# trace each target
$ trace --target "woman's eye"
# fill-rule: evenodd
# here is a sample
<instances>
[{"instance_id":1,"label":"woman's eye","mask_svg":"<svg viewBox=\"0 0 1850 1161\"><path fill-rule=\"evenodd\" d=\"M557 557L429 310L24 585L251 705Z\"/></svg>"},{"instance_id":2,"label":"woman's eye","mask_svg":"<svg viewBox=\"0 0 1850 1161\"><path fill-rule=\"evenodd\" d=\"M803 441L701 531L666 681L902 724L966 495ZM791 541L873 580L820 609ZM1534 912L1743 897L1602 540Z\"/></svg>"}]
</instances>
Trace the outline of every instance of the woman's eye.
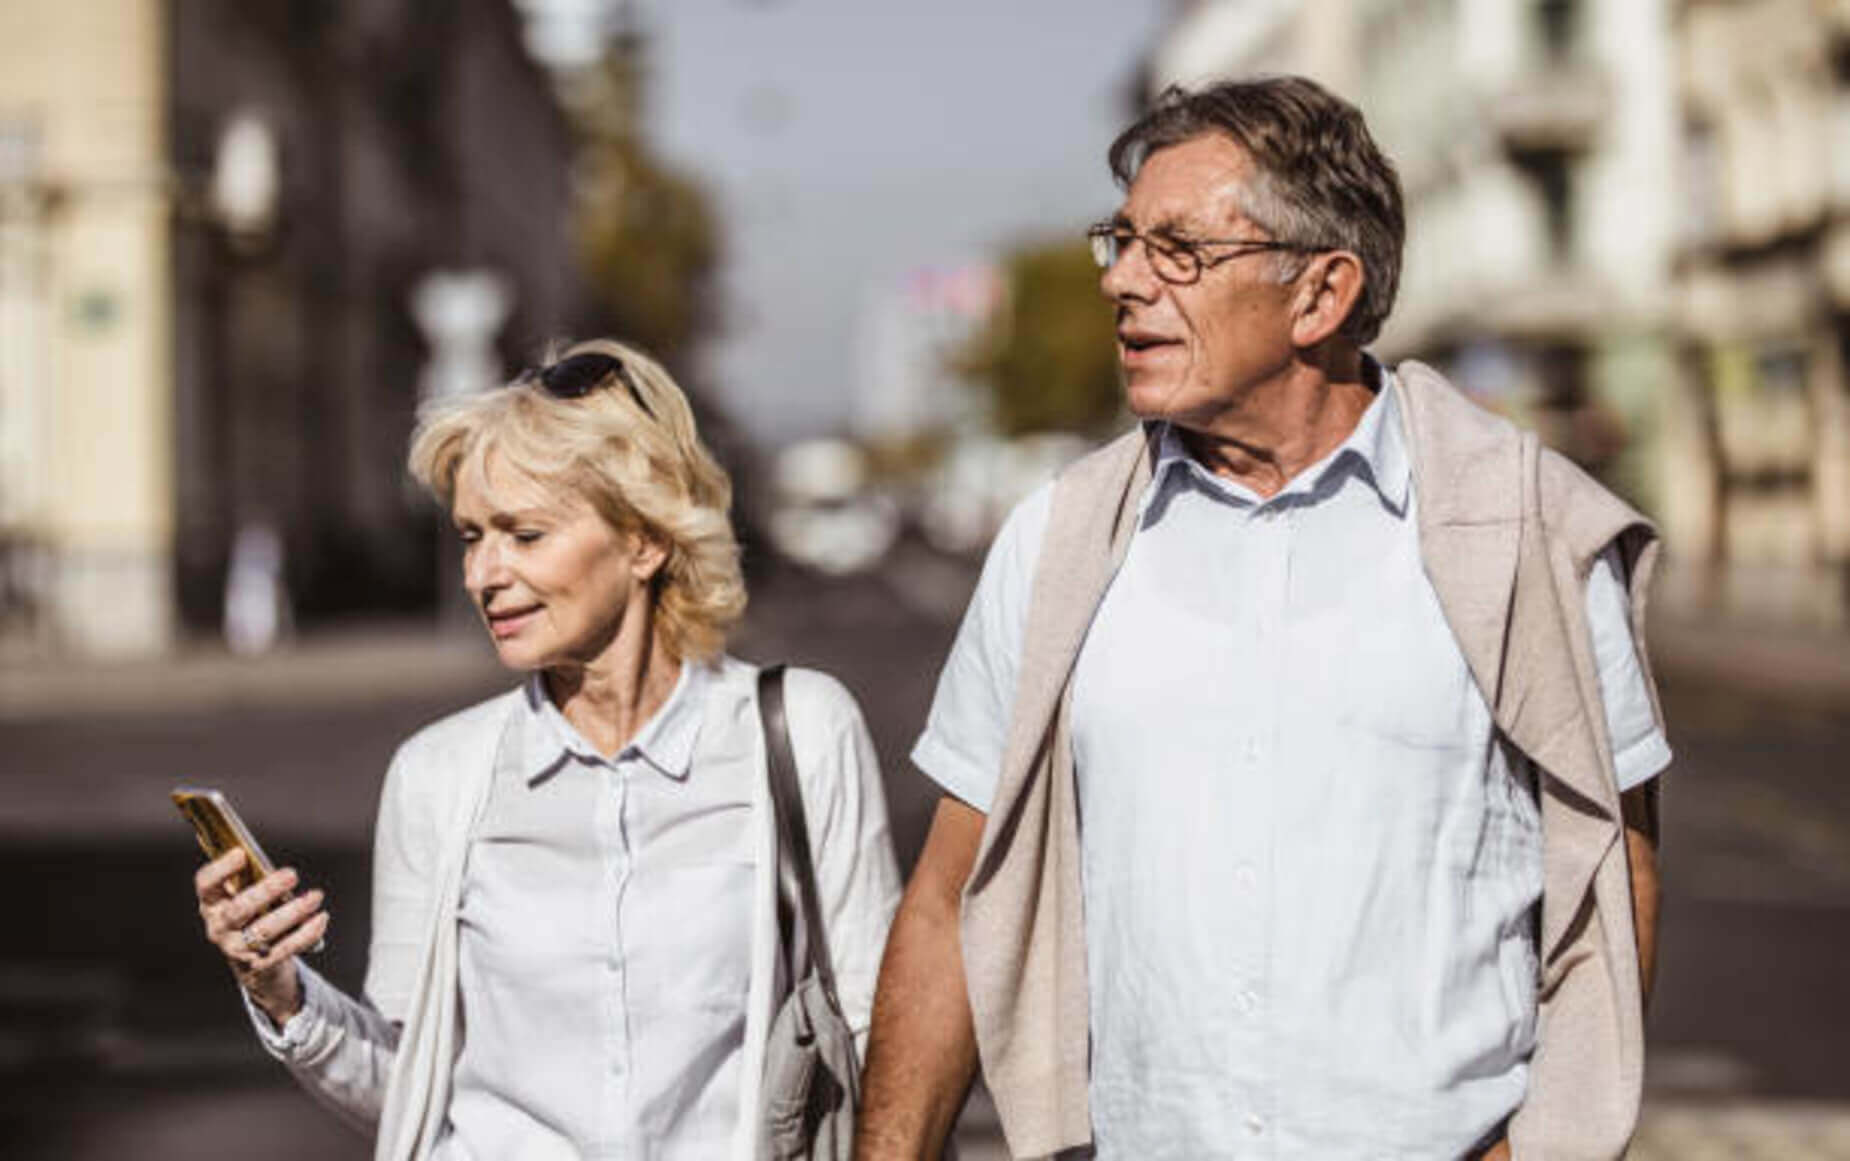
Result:
<instances>
[{"instance_id":1,"label":"woman's eye","mask_svg":"<svg viewBox=\"0 0 1850 1161\"><path fill-rule=\"evenodd\" d=\"M474 544L480 540L480 534L479 530L469 528L467 529L458 529L457 534L460 541L466 545Z\"/></svg>"},{"instance_id":2,"label":"woman's eye","mask_svg":"<svg viewBox=\"0 0 1850 1161\"><path fill-rule=\"evenodd\" d=\"M513 533L514 538L518 543L529 544L536 542L541 539L543 533L537 530L518 530Z\"/></svg>"}]
</instances>

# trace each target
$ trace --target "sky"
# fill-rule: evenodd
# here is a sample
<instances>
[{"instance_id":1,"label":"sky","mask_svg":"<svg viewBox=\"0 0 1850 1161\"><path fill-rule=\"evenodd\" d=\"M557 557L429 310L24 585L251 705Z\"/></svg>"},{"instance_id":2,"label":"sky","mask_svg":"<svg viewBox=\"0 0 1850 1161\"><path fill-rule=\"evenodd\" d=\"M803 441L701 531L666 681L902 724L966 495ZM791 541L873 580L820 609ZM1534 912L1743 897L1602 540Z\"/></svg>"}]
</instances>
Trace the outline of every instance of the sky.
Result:
<instances>
[{"instance_id":1,"label":"sky","mask_svg":"<svg viewBox=\"0 0 1850 1161\"><path fill-rule=\"evenodd\" d=\"M1000 255L1012 241L1070 235L1115 208L1118 196L1105 167L1104 150L1127 119L1131 78L1172 5L1157 0L639 0L640 13L652 38L649 119L656 147L704 180L718 199L726 233L721 332L709 346L704 369L727 413L770 444L842 430L856 385L860 320L868 297L916 267Z\"/></svg>"}]
</instances>

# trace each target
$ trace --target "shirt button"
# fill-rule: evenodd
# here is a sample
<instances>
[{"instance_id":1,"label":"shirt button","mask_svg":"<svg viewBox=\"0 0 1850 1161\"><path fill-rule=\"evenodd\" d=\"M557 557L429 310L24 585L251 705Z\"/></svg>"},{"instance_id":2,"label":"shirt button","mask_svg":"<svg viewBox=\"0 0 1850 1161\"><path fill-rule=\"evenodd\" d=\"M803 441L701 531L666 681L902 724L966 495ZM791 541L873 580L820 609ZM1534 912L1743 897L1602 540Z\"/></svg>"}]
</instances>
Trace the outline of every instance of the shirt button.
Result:
<instances>
[{"instance_id":1,"label":"shirt button","mask_svg":"<svg viewBox=\"0 0 1850 1161\"><path fill-rule=\"evenodd\" d=\"M1256 1010L1259 1004L1259 997L1254 991L1247 989L1238 993L1235 998L1236 1006L1242 1014L1250 1014Z\"/></svg>"},{"instance_id":2,"label":"shirt button","mask_svg":"<svg viewBox=\"0 0 1850 1161\"><path fill-rule=\"evenodd\" d=\"M1262 1135L1265 1129L1265 1121L1256 1114L1249 1114L1246 1118L1244 1124L1248 1133L1253 1136Z\"/></svg>"},{"instance_id":3,"label":"shirt button","mask_svg":"<svg viewBox=\"0 0 1850 1161\"><path fill-rule=\"evenodd\" d=\"M1258 877L1256 871L1252 865L1243 863L1234 868L1234 882L1239 889L1250 890L1256 885Z\"/></svg>"}]
</instances>

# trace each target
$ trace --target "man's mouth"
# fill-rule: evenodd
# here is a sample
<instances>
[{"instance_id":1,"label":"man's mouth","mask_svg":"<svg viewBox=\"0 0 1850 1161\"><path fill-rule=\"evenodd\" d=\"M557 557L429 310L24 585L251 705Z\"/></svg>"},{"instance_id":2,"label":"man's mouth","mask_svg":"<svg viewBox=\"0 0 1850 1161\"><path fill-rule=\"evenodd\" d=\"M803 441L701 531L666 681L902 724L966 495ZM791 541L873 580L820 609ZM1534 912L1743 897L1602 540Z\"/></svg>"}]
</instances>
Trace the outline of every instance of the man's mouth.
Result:
<instances>
[{"instance_id":1,"label":"man's mouth","mask_svg":"<svg viewBox=\"0 0 1850 1161\"><path fill-rule=\"evenodd\" d=\"M518 633L541 608L538 604L512 609L485 611L485 615L491 635L497 639L505 639Z\"/></svg>"},{"instance_id":2,"label":"man's mouth","mask_svg":"<svg viewBox=\"0 0 1850 1161\"><path fill-rule=\"evenodd\" d=\"M1117 336L1121 351L1128 357L1159 349L1178 345L1178 340L1156 332L1137 329L1120 329Z\"/></svg>"}]
</instances>

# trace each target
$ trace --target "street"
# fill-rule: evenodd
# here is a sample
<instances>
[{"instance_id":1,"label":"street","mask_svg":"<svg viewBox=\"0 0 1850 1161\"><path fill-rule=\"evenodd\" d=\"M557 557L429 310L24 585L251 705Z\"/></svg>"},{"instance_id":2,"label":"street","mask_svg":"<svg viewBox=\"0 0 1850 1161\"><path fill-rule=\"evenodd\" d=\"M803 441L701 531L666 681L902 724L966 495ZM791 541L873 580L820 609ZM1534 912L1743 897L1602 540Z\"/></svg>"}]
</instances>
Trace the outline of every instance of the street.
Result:
<instances>
[{"instance_id":1,"label":"street","mask_svg":"<svg viewBox=\"0 0 1850 1161\"><path fill-rule=\"evenodd\" d=\"M191 1157L211 1149L253 1150L270 1159L365 1157L366 1145L300 1094L249 1037L226 970L199 937L189 884L197 853L165 797L177 782L218 786L229 793L273 854L328 889L334 929L321 965L337 982L358 988L367 926L367 834L379 777L395 743L421 723L507 684L483 648L425 651L442 673L366 662L341 679L337 649L300 661L335 675L303 698L266 696L258 678L196 665L189 693L156 679L105 691L102 709L86 709L81 687L0 715L8 794L0 807L0 894L12 919L0 941L0 1129L11 1158ZM1663 680L1675 762L1665 788L1665 901L1657 996L1651 1016L1648 1116L1636 1157L1850 1158L1850 1080L1831 1033L1850 1027L1850 996L1842 970L1850 952L1850 703L1797 706L1666 672ZM969 576L923 558L877 577L832 581L783 572L756 582L754 612L734 651L753 660L784 660L826 668L858 692L882 756L901 861L914 858L934 796L903 758L921 721ZM968 1157L1002 1156L981 1107L967 1119Z\"/></svg>"}]
</instances>

